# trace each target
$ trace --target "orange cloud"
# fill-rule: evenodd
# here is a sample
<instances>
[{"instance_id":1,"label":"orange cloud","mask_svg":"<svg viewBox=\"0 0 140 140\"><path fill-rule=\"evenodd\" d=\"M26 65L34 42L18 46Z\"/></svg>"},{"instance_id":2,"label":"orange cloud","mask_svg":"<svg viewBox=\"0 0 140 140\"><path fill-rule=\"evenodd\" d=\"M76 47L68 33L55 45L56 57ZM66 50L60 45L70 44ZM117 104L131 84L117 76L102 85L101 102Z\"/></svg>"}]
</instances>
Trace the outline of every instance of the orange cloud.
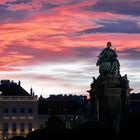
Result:
<instances>
[{"instance_id":1,"label":"orange cloud","mask_svg":"<svg viewBox=\"0 0 140 140\"><path fill-rule=\"evenodd\" d=\"M12 71L15 70L19 70L21 69L13 68L15 66L23 66L29 62L29 60L33 57L30 55L31 56L21 53L23 52L18 52L14 51L16 52L8 52L2 53L1 57L0 58L0 70L4 71L3 70L9 71L7 70L11 71L10 70Z\"/></svg>"}]
</instances>

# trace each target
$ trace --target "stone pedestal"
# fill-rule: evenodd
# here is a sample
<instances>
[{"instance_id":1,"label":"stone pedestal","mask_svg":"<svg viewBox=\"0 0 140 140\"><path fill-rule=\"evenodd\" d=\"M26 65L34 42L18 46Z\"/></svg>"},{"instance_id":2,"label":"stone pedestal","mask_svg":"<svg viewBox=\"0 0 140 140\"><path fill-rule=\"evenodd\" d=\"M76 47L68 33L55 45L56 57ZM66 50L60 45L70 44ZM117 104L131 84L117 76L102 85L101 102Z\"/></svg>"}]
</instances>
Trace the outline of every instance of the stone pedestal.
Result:
<instances>
[{"instance_id":1,"label":"stone pedestal","mask_svg":"<svg viewBox=\"0 0 140 140\"><path fill-rule=\"evenodd\" d=\"M122 114L121 112L123 107L122 105L121 92L121 88L108 88L105 90L105 94L107 105L107 111L108 117L107 115L108 119L109 122L107 123L110 123L113 128L118 129L120 122Z\"/></svg>"},{"instance_id":2,"label":"stone pedestal","mask_svg":"<svg viewBox=\"0 0 140 140\"><path fill-rule=\"evenodd\" d=\"M94 81L91 84L91 89L88 91L90 94L93 112L95 112L92 114L96 114L96 117L93 117L97 119L95 120L102 123L105 123L118 130L121 119L125 116L125 115L128 110L128 105L129 87L128 81L125 74L125 78L120 75L117 77L103 77L99 76L96 80L94 77Z\"/></svg>"},{"instance_id":3,"label":"stone pedestal","mask_svg":"<svg viewBox=\"0 0 140 140\"><path fill-rule=\"evenodd\" d=\"M108 109L111 111L116 111L114 110L119 111L120 111L122 106L121 95L121 88L108 88L106 89L105 90L105 96L107 103Z\"/></svg>"}]
</instances>

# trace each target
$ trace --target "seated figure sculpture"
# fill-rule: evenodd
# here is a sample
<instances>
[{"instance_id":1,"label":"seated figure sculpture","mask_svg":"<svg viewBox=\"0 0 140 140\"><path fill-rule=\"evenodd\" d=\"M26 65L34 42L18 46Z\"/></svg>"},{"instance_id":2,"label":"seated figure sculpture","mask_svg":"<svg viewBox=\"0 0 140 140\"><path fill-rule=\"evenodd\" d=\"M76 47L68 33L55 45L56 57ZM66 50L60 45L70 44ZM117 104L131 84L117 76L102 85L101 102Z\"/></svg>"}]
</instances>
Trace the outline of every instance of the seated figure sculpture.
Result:
<instances>
[{"instance_id":1,"label":"seated figure sculpture","mask_svg":"<svg viewBox=\"0 0 140 140\"><path fill-rule=\"evenodd\" d=\"M115 50L111 49L111 44L112 46L111 42L107 42L107 47L104 49L103 50L98 57L98 59L96 65L99 66L99 71L100 75L106 76L108 75L113 76L117 76L120 72L120 65L118 60L117 59L117 55Z\"/></svg>"}]
</instances>

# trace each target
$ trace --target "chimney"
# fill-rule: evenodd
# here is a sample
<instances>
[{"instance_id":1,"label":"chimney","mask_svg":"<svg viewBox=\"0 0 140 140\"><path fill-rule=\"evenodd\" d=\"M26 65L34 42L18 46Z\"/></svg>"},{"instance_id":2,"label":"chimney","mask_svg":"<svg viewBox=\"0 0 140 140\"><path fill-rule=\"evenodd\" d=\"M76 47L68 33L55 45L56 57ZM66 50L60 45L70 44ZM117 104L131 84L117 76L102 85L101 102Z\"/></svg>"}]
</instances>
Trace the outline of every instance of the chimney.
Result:
<instances>
[{"instance_id":1,"label":"chimney","mask_svg":"<svg viewBox=\"0 0 140 140\"><path fill-rule=\"evenodd\" d=\"M33 97L33 90L31 86L30 93Z\"/></svg>"},{"instance_id":2,"label":"chimney","mask_svg":"<svg viewBox=\"0 0 140 140\"><path fill-rule=\"evenodd\" d=\"M19 80L18 83L19 87L21 84L21 82Z\"/></svg>"}]
</instances>

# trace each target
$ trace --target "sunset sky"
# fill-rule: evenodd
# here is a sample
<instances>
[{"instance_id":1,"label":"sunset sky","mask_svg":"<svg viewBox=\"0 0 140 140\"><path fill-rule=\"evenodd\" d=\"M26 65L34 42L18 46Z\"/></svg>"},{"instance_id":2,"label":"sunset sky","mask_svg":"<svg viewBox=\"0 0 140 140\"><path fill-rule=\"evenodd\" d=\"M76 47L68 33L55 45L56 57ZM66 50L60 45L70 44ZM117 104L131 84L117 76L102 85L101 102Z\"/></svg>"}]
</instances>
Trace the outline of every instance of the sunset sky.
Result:
<instances>
[{"instance_id":1,"label":"sunset sky","mask_svg":"<svg viewBox=\"0 0 140 140\"><path fill-rule=\"evenodd\" d=\"M134 89L133 92L140 92L140 0L0 0L0 75L0 79L9 79L18 82L20 79L22 87L29 91L31 86L34 90L35 94L47 97L51 94L87 94L86 91L90 88L90 84L94 75L96 78L99 74L96 65L97 57L104 47L105 48L108 41L112 41L112 48L116 49L121 66L120 70L122 76L127 73L130 83L130 87Z\"/></svg>"}]
</instances>

